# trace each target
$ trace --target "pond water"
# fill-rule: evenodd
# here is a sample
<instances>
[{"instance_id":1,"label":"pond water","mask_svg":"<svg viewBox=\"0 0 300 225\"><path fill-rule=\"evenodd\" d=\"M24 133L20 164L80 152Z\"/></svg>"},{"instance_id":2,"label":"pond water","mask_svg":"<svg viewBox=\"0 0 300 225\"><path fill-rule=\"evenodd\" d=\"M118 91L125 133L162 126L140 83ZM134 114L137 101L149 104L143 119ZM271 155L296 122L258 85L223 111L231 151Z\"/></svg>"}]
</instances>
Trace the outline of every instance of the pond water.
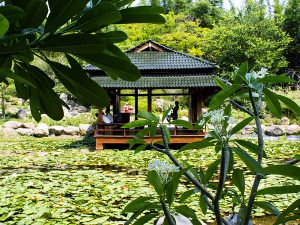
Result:
<instances>
[{"instance_id":1,"label":"pond water","mask_svg":"<svg viewBox=\"0 0 300 225\"><path fill-rule=\"evenodd\" d=\"M277 137L273 136L266 136L265 134L264 139L265 140L281 140L285 141L283 140L290 141L300 141L300 135L295 135L281 136ZM242 135L239 137L238 138L246 139L250 138L248 139L257 139L257 136L255 135Z\"/></svg>"},{"instance_id":2,"label":"pond water","mask_svg":"<svg viewBox=\"0 0 300 225\"><path fill-rule=\"evenodd\" d=\"M252 221L254 225L273 225L275 222L277 217L273 216L264 216L262 217L254 218ZM296 220L298 221L294 221L286 223L286 225L298 225L300 224L300 220ZM214 225L217 223L211 223L213 224L208 224L210 225Z\"/></svg>"}]
</instances>

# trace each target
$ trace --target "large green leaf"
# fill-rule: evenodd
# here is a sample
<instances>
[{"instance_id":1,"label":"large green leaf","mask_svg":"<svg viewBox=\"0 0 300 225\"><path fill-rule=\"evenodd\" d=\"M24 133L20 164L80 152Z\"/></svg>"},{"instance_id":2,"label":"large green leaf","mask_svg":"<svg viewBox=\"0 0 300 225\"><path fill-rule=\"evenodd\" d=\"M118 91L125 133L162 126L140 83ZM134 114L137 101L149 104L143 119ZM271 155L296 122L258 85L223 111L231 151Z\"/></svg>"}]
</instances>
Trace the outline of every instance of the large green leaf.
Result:
<instances>
[{"instance_id":1,"label":"large green leaf","mask_svg":"<svg viewBox=\"0 0 300 225\"><path fill-rule=\"evenodd\" d=\"M223 104L226 99L230 97L239 89L240 89L240 84L235 84L237 85L227 86L216 94L211 100L209 104L209 108L213 110L218 108Z\"/></svg>"},{"instance_id":2,"label":"large green leaf","mask_svg":"<svg viewBox=\"0 0 300 225\"><path fill-rule=\"evenodd\" d=\"M181 126L188 129L193 130L193 126L190 122L183 120L175 120L170 123L176 126Z\"/></svg>"},{"instance_id":3,"label":"large green leaf","mask_svg":"<svg viewBox=\"0 0 300 225\"><path fill-rule=\"evenodd\" d=\"M104 40L108 43L119 43L125 41L127 38L128 37L127 34L121 31L109 31L111 32L103 33L96 33L95 35L102 38Z\"/></svg>"},{"instance_id":4,"label":"large green leaf","mask_svg":"<svg viewBox=\"0 0 300 225\"><path fill-rule=\"evenodd\" d=\"M233 171L232 178L233 184L238 188L242 195L244 195L245 189L245 180L243 172L241 169L236 169Z\"/></svg>"},{"instance_id":5,"label":"large green leaf","mask_svg":"<svg viewBox=\"0 0 300 225\"><path fill-rule=\"evenodd\" d=\"M218 86L219 86L223 89L229 86L223 81L223 80L218 77L214 77L214 80Z\"/></svg>"},{"instance_id":6,"label":"large green leaf","mask_svg":"<svg viewBox=\"0 0 300 225\"><path fill-rule=\"evenodd\" d=\"M49 16L45 25L45 32L54 32L60 27L70 20L74 15L82 10L86 5L88 1L86 0L49 0L50 12Z\"/></svg>"},{"instance_id":7,"label":"large green leaf","mask_svg":"<svg viewBox=\"0 0 300 225\"><path fill-rule=\"evenodd\" d=\"M154 199L151 197L138 197L138 198L132 201L127 205L126 206L123 211L123 213L134 212L139 211L141 208L150 203L149 200Z\"/></svg>"},{"instance_id":8,"label":"large green leaf","mask_svg":"<svg viewBox=\"0 0 300 225\"><path fill-rule=\"evenodd\" d=\"M4 6L0 7L0 14L1 14L10 22L8 23L13 23L21 19L25 14L25 12L20 8L16 6Z\"/></svg>"},{"instance_id":9,"label":"large green leaf","mask_svg":"<svg viewBox=\"0 0 300 225\"><path fill-rule=\"evenodd\" d=\"M147 173L147 179L149 183L153 186L158 195L162 195L164 191L164 187L161 181L161 179L156 171L152 170Z\"/></svg>"},{"instance_id":10,"label":"large green leaf","mask_svg":"<svg viewBox=\"0 0 300 225\"><path fill-rule=\"evenodd\" d=\"M205 184L207 184L216 173L219 165L220 165L220 159L218 159L216 160L209 165L204 177L203 182Z\"/></svg>"},{"instance_id":11,"label":"large green leaf","mask_svg":"<svg viewBox=\"0 0 300 225\"><path fill-rule=\"evenodd\" d=\"M298 199L290 205L287 209L283 211L281 215L277 218L277 221L273 224L275 225L279 224L283 224L288 221L289 221L288 216L292 211L293 213L293 209L294 211L295 209L300 207L300 199ZM293 219L297 219L300 218L300 217L299 213L296 217L293 217Z\"/></svg>"},{"instance_id":12,"label":"large green leaf","mask_svg":"<svg viewBox=\"0 0 300 225\"><path fill-rule=\"evenodd\" d=\"M33 82L29 79L27 79L23 76L17 75L10 70L5 68L0 68L0 74L4 74L5 76L10 78L14 80L23 84L25 84L32 87L36 87L36 85L32 83Z\"/></svg>"},{"instance_id":13,"label":"large green leaf","mask_svg":"<svg viewBox=\"0 0 300 225\"><path fill-rule=\"evenodd\" d=\"M79 70L75 70L75 71L68 67L60 64L56 62L48 62L58 78L74 96L79 97L81 100L84 95L84 100L88 103L100 107L107 106L109 103L109 98L106 92L96 83L87 76L87 74Z\"/></svg>"},{"instance_id":14,"label":"large green leaf","mask_svg":"<svg viewBox=\"0 0 300 225\"><path fill-rule=\"evenodd\" d=\"M136 81L141 76L139 71L137 67L127 60L124 59L117 56L100 52L101 53L95 54L97 55L83 54L76 54L78 57L100 68L108 75L112 77L118 77L124 80L132 81Z\"/></svg>"},{"instance_id":15,"label":"large green leaf","mask_svg":"<svg viewBox=\"0 0 300 225\"><path fill-rule=\"evenodd\" d=\"M166 138L168 144L170 144L170 132L169 128L165 125L161 125L163 126L161 127L163 132L163 136L164 134Z\"/></svg>"},{"instance_id":16,"label":"large green leaf","mask_svg":"<svg viewBox=\"0 0 300 225\"><path fill-rule=\"evenodd\" d=\"M263 169L264 173L271 174L273 174L285 176L295 178L299 180L300 180L300 167L295 166L291 165L272 165Z\"/></svg>"},{"instance_id":17,"label":"large green leaf","mask_svg":"<svg viewBox=\"0 0 300 225\"><path fill-rule=\"evenodd\" d=\"M132 7L121 10L119 11L122 15L122 19L116 23L120 24L137 23L155 23L160 24L165 23L165 18L158 14L162 14L165 13L165 9L161 7L157 6L140 6L136 7Z\"/></svg>"},{"instance_id":18,"label":"large green leaf","mask_svg":"<svg viewBox=\"0 0 300 225\"><path fill-rule=\"evenodd\" d=\"M48 13L48 8L44 0L31 0L28 4L25 9L25 15L22 19L21 21L22 27L27 28L36 28L40 26L46 17Z\"/></svg>"},{"instance_id":19,"label":"large green leaf","mask_svg":"<svg viewBox=\"0 0 300 225\"><path fill-rule=\"evenodd\" d=\"M97 54L102 51L106 48L106 44L102 37L95 35L89 34L85 34L81 33L83 34L69 34L57 37L54 38L45 42L41 45L39 47L40 49L49 51L62 52L67 52L77 54L85 53L83 54Z\"/></svg>"},{"instance_id":20,"label":"large green leaf","mask_svg":"<svg viewBox=\"0 0 300 225\"><path fill-rule=\"evenodd\" d=\"M300 116L300 107L292 100L287 97L281 95L277 95L277 97L279 100L280 101L287 107L293 111L296 115Z\"/></svg>"},{"instance_id":21,"label":"large green leaf","mask_svg":"<svg viewBox=\"0 0 300 225\"><path fill-rule=\"evenodd\" d=\"M38 94L36 90L30 90L30 99L29 104L30 102L30 107L31 113L33 117L36 121L40 121L41 119L41 114L40 103Z\"/></svg>"},{"instance_id":22,"label":"large green leaf","mask_svg":"<svg viewBox=\"0 0 300 225\"><path fill-rule=\"evenodd\" d=\"M181 176L190 168L186 168L184 169L183 169L178 172L174 173L172 178L167 184L165 188L166 190L167 203L168 203L170 207L172 203L173 203L176 191L177 191Z\"/></svg>"},{"instance_id":23,"label":"large green leaf","mask_svg":"<svg viewBox=\"0 0 300 225\"><path fill-rule=\"evenodd\" d=\"M149 125L150 121L146 120L137 120L130 122L122 126L122 128L128 128L141 127L147 125Z\"/></svg>"},{"instance_id":24,"label":"large green leaf","mask_svg":"<svg viewBox=\"0 0 300 225\"><path fill-rule=\"evenodd\" d=\"M238 147L236 148L232 148L234 151L238 156L245 164L249 170L253 173L257 172L261 172L262 170L262 168L260 164L246 152L242 149Z\"/></svg>"},{"instance_id":25,"label":"large green leaf","mask_svg":"<svg viewBox=\"0 0 300 225\"><path fill-rule=\"evenodd\" d=\"M257 156L258 152L258 145L255 144L249 141L243 140L237 140L239 139L235 140L235 142L236 142L241 146L242 146L246 148L253 153L255 153ZM266 152L264 150L263 152L263 157L266 158L267 158Z\"/></svg>"},{"instance_id":26,"label":"large green leaf","mask_svg":"<svg viewBox=\"0 0 300 225\"><path fill-rule=\"evenodd\" d=\"M247 118L242 121L235 126L230 130L230 134L232 135L235 134L241 130L247 125L254 119L254 117L251 117Z\"/></svg>"},{"instance_id":27,"label":"large green leaf","mask_svg":"<svg viewBox=\"0 0 300 225\"><path fill-rule=\"evenodd\" d=\"M199 192L199 189L195 188L196 189L189 190L182 193L180 197L180 203L182 203L188 198L192 195Z\"/></svg>"},{"instance_id":28,"label":"large green leaf","mask_svg":"<svg viewBox=\"0 0 300 225\"><path fill-rule=\"evenodd\" d=\"M268 211L277 216L279 216L281 213L280 212L275 205L274 205L269 202L259 201L255 201L255 203L254 204L259 207Z\"/></svg>"},{"instance_id":29,"label":"large green leaf","mask_svg":"<svg viewBox=\"0 0 300 225\"><path fill-rule=\"evenodd\" d=\"M27 5L30 1L31 0L10 0L11 3L15 6L17 6L23 9L25 9Z\"/></svg>"},{"instance_id":30,"label":"large green leaf","mask_svg":"<svg viewBox=\"0 0 300 225\"><path fill-rule=\"evenodd\" d=\"M287 185L285 186L277 186L265 188L260 190L255 193L257 195L263 195L267 194L272 195L279 194L296 193L300 193L300 185Z\"/></svg>"},{"instance_id":31,"label":"large green leaf","mask_svg":"<svg viewBox=\"0 0 300 225\"><path fill-rule=\"evenodd\" d=\"M0 37L2 36L8 31L9 27L9 23L7 19L0 13Z\"/></svg>"},{"instance_id":32,"label":"large green leaf","mask_svg":"<svg viewBox=\"0 0 300 225\"><path fill-rule=\"evenodd\" d=\"M158 216L160 214L156 213L149 213L151 214L147 214L141 217L132 224L135 225L143 225L145 224L152 219Z\"/></svg>"},{"instance_id":33,"label":"large green leaf","mask_svg":"<svg viewBox=\"0 0 300 225\"><path fill-rule=\"evenodd\" d=\"M84 13L84 15L79 19L75 25L75 29L91 32L99 30L104 25L112 24L113 23L117 22L122 18L120 13L119 11L114 4L106 2L101 2L94 7Z\"/></svg>"},{"instance_id":34,"label":"large green leaf","mask_svg":"<svg viewBox=\"0 0 300 225\"><path fill-rule=\"evenodd\" d=\"M207 204L205 200L206 196L202 194L200 196L199 205L201 209L201 211L202 211L204 215L205 213L206 215L208 208Z\"/></svg>"},{"instance_id":35,"label":"large green leaf","mask_svg":"<svg viewBox=\"0 0 300 225\"><path fill-rule=\"evenodd\" d=\"M264 87L263 92L265 96L265 100L267 104L268 109L277 117L281 116L282 111L280 103L279 103L277 95L269 90L270 89L265 88Z\"/></svg>"},{"instance_id":36,"label":"large green leaf","mask_svg":"<svg viewBox=\"0 0 300 225\"><path fill-rule=\"evenodd\" d=\"M209 137L202 140L203 141L195 142L187 144L180 148L180 152L181 151L193 149L200 149L215 145L215 142L212 140L214 139Z\"/></svg>"},{"instance_id":37,"label":"large green leaf","mask_svg":"<svg viewBox=\"0 0 300 225\"><path fill-rule=\"evenodd\" d=\"M159 119L152 113L145 111L139 111L137 115L137 116L145 119L151 121L155 122L159 122Z\"/></svg>"}]
</instances>

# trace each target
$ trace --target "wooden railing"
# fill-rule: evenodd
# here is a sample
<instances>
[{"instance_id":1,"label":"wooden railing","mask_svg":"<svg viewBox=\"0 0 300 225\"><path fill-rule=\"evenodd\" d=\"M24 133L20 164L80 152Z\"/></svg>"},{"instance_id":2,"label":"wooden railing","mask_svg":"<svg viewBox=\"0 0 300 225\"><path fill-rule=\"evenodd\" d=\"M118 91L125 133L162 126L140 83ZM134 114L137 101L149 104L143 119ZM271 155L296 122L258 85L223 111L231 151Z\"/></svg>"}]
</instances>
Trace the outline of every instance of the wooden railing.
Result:
<instances>
[{"instance_id":1,"label":"wooden railing","mask_svg":"<svg viewBox=\"0 0 300 225\"><path fill-rule=\"evenodd\" d=\"M101 123L103 124L98 124L96 129L95 132L95 136L115 136L132 137L144 128L134 128L130 129L126 128L120 128L125 124L123 123L112 123L106 124L108 123ZM206 133L206 129L205 127L202 131L192 130L188 129L177 126L170 126L169 128L171 136L195 136L202 135L202 136ZM161 134L161 132L159 128L157 128L156 135L157 136ZM169 126L169 123L165 125Z\"/></svg>"}]
</instances>

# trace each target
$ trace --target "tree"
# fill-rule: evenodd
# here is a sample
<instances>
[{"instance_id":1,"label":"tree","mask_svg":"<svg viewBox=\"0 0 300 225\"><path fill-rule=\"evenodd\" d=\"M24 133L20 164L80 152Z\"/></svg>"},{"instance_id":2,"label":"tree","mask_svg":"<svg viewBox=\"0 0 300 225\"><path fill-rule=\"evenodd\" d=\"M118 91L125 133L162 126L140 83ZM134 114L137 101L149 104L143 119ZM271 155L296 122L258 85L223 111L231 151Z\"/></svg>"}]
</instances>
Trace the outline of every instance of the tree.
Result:
<instances>
[{"instance_id":1,"label":"tree","mask_svg":"<svg viewBox=\"0 0 300 225\"><path fill-rule=\"evenodd\" d=\"M38 58L50 66L56 77L83 105L106 106L109 101L108 94L87 76L76 59L78 58L101 68L106 74L114 79L122 79L134 81L140 77L140 72L120 50L115 44L127 40L127 35L120 31L114 31L106 32L110 24L139 23L165 23L164 18L159 14L164 13L164 9L160 7L126 7L131 1L119 1L109 0L105 1L93 0L91 7L87 7L88 0L47 0L15 0L5 1L1 0L5 5L0 6L0 72L3 82L7 78L13 79L15 84L18 97L30 100L30 106L33 117L39 122L42 113L46 113L52 119L59 120L63 118L63 106L67 106L59 98L53 89L55 85L54 81L42 70L33 64L33 59ZM47 52L59 52L63 53L70 66L64 65L49 58Z\"/></svg>"},{"instance_id":2,"label":"tree","mask_svg":"<svg viewBox=\"0 0 300 225\"><path fill-rule=\"evenodd\" d=\"M287 34L278 26L272 17L266 16L266 14L262 12L260 5L256 3L252 3L237 14L228 13L220 23L211 30L203 33L202 45L202 49L205 53L206 57L219 64L223 70L230 70L236 65L240 64L245 61L248 61L251 66L255 65L259 67L264 67L269 69L274 72L278 71L282 68L286 67L288 63L284 55L288 45L291 40Z\"/></svg>"},{"instance_id":3,"label":"tree","mask_svg":"<svg viewBox=\"0 0 300 225\"><path fill-rule=\"evenodd\" d=\"M283 29L291 36L293 40L290 43L287 50L286 55L287 58L289 62L289 67L293 69L300 69L300 2L297 0L289 0L284 12L284 16L285 18L283 22Z\"/></svg>"},{"instance_id":4,"label":"tree","mask_svg":"<svg viewBox=\"0 0 300 225\"><path fill-rule=\"evenodd\" d=\"M191 8L193 3L192 0L142 0L141 3L143 5L161 6L164 7L167 13L169 12L173 12L176 14L183 13L187 13L190 9Z\"/></svg>"},{"instance_id":5,"label":"tree","mask_svg":"<svg viewBox=\"0 0 300 225\"><path fill-rule=\"evenodd\" d=\"M200 44L203 31L209 30L207 28L203 28L198 26L198 20L194 21L183 14L176 15L173 13L168 13L170 14L164 15L166 23L162 25L149 25L139 24L119 25L118 28L128 34L128 39L124 42L119 45L122 49L127 50L149 39L156 41L173 49L197 56L201 56L203 53Z\"/></svg>"},{"instance_id":6,"label":"tree","mask_svg":"<svg viewBox=\"0 0 300 225\"><path fill-rule=\"evenodd\" d=\"M203 0L196 2L196 3L191 10L191 14L196 18L199 19L199 26L204 27L212 28L221 18L222 14L223 11L222 11L221 7L216 6L217 4L221 4L217 2L219 1L209 1Z\"/></svg>"}]
</instances>

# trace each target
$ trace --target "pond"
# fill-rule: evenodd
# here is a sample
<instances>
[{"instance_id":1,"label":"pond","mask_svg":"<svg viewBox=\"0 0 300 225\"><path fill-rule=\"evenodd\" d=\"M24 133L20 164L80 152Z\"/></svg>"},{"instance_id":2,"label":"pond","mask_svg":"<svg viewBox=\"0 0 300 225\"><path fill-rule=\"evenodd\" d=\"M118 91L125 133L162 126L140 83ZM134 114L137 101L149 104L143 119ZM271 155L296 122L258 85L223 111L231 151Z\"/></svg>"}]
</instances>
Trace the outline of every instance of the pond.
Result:
<instances>
[{"instance_id":1,"label":"pond","mask_svg":"<svg viewBox=\"0 0 300 225\"><path fill-rule=\"evenodd\" d=\"M83 141L65 138L46 138L38 139L24 138L11 140L0 140L0 224L97 224L101 223L105 225L122 224L129 216L121 213L125 205L131 200L139 196L155 196L153 189L145 180L145 176L148 163L153 158L166 158L158 153L150 151L135 154L131 151L106 150L101 152L91 152ZM278 142L266 142L266 148L269 158L264 162L268 164L282 162L290 159L293 153L300 150L298 142L276 141ZM215 154L211 154L211 150L200 151L194 150L176 154L179 160L186 160L196 167L205 166L216 159ZM300 196L291 194L282 196L269 196L267 201L271 201L280 208L286 208L292 200ZM194 197L189 200L189 206L195 210L198 217L208 224L213 222L213 217L211 213L203 215L198 206L198 197ZM300 183L290 179L284 179L275 176L262 182L262 186L276 185L294 183ZM273 224L274 218L269 216L258 220L254 224ZM226 214L230 214L231 210L229 206L231 199L225 199L221 204ZM192 187L188 182L183 182L179 187L179 194ZM264 211L258 208L254 210L254 215L260 217L266 215ZM252 181L252 176L247 176L247 184ZM242 162L237 162L237 166L244 168ZM226 184L230 186L230 182Z\"/></svg>"}]
</instances>

